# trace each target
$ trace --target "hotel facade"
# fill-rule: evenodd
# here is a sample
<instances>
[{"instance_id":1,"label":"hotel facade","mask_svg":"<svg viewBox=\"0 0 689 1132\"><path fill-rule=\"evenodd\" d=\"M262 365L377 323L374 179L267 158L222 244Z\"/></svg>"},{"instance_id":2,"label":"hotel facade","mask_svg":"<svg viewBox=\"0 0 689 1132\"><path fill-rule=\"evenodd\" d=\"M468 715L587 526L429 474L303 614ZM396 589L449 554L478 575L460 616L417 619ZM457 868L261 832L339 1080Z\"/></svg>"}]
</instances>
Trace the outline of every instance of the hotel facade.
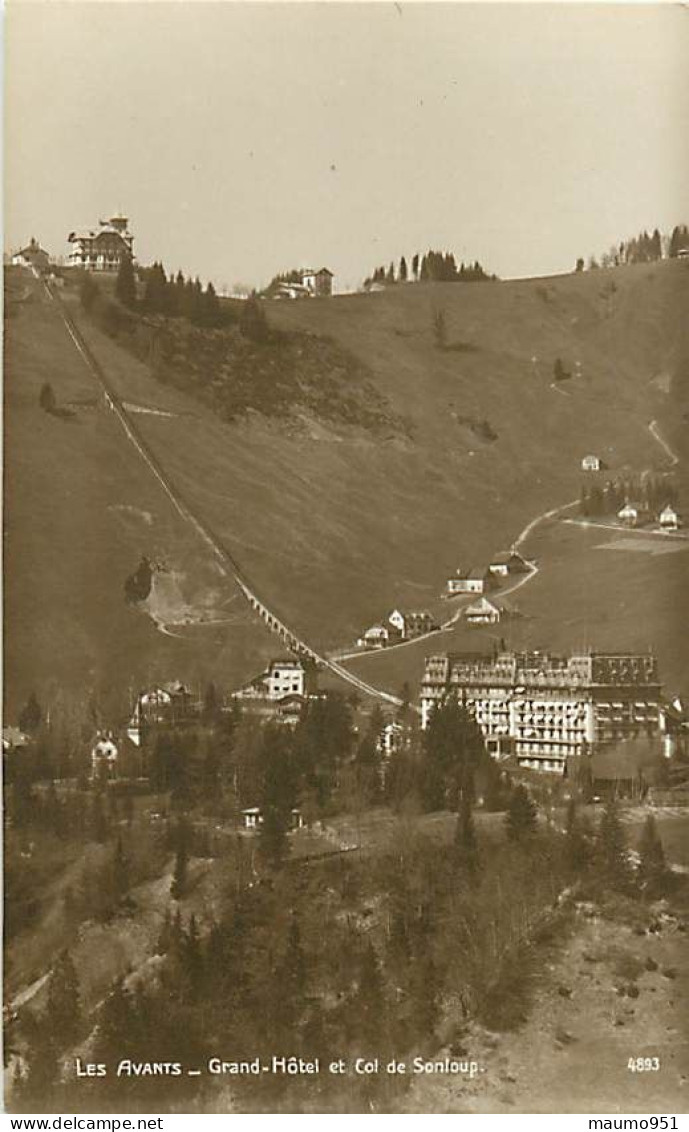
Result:
<instances>
[{"instance_id":1,"label":"hotel facade","mask_svg":"<svg viewBox=\"0 0 689 1132\"><path fill-rule=\"evenodd\" d=\"M493 656L477 653L462 653L428 657L421 689L422 728L426 728L434 707L452 696L469 709L481 728L490 754L497 759L514 757L519 766L563 774L567 759L592 748L612 744L640 734L657 734L660 727L661 691L656 658L649 654L584 653L561 657L538 652L504 652Z\"/></svg>"}]
</instances>

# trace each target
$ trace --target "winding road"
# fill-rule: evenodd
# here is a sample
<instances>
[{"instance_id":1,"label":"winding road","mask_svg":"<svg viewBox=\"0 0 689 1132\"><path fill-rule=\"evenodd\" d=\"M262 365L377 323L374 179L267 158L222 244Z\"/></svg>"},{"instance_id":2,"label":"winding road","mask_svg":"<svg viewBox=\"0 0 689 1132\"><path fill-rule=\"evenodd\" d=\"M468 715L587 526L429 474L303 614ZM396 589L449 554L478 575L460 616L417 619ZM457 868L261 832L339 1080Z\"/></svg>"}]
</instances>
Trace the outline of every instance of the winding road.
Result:
<instances>
[{"instance_id":1,"label":"winding road","mask_svg":"<svg viewBox=\"0 0 689 1132\"><path fill-rule=\"evenodd\" d=\"M43 280L47 296L58 308L66 329L76 348L101 389L107 405L114 413L127 439L136 450L182 519L192 527L214 555L225 575L232 578L248 603L272 632L279 636L291 651L309 658L361 692L397 706L403 704L400 698L363 680L342 666L341 661L367 656L371 657L437 637L439 631L448 631L460 620L464 603L442 624L441 629L389 646L383 650L339 652L324 656L302 638L259 595L251 580L228 548L183 498L178 488L173 484L133 422L131 414L139 408L120 400L68 311L63 299ZM516 551L540 525L556 518L577 505L577 499L542 512L528 522L512 544ZM680 459L661 435L657 422L653 419L647 427L674 467ZM530 570L513 585L499 592L498 599L514 593L538 575L539 566L529 562ZM35 278L40 281L40 276L34 271Z\"/></svg>"}]
</instances>

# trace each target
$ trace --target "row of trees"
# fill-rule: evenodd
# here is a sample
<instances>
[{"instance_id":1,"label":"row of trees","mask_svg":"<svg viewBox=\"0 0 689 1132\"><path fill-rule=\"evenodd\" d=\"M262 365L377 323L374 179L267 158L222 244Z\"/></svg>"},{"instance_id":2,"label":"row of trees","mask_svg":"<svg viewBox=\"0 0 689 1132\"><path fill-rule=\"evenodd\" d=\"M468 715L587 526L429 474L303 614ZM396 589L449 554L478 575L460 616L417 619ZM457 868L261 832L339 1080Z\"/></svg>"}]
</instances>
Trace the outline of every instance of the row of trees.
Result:
<instances>
[{"instance_id":1,"label":"row of trees","mask_svg":"<svg viewBox=\"0 0 689 1132\"><path fill-rule=\"evenodd\" d=\"M656 514L667 505L677 506L678 494L676 485L664 477L647 474L638 477L629 476L608 480L603 487L597 484L590 486L582 485L580 496L580 514L592 517L617 514L627 501L632 501L648 509L651 513Z\"/></svg>"},{"instance_id":2,"label":"row of trees","mask_svg":"<svg viewBox=\"0 0 689 1132\"><path fill-rule=\"evenodd\" d=\"M458 268L454 254L450 252L441 252L429 250L425 255L414 254L408 267L406 258L402 256L397 267L392 261L387 268L378 266L364 282L364 287L369 288L372 284L390 285L412 281L417 282L477 282L497 278L487 274L477 260L472 264L461 263Z\"/></svg>"},{"instance_id":3,"label":"row of trees","mask_svg":"<svg viewBox=\"0 0 689 1132\"><path fill-rule=\"evenodd\" d=\"M222 307L211 281L204 288L198 278L186 279L180 270L176 276L167 276L162 264L157 262L150 267L135 269L132 260L124 256L120 263L115 285L115 295L121 306L133 312L164 315L168 317L184 317L196 326L210 328L226 326L234 320L230 308ZM80 300L83 308L90 313L107 308L107 303L97 282L90 273L85 273L80 286ZM139 298L140 283L143 283L143 296Z\"/></svg>"},{"instance_id":4,"label":"row of trees","mask_svg":"<svg viewBox=\"0 0 689 1132\"><path fill-rule=\"evenodd\" d=\"M614 245L598 259L594 256L590 257L588 264L589 271L600 267L606 268L628 264L656 262L664 258L674 258L683 250L689 249L689 226L677 224L669 235L663 235L656 227L650 235L646 230L634 237ZM584 258L578 258L576 265L576 271L584 271Z\"/></svg>"}]
</instances>

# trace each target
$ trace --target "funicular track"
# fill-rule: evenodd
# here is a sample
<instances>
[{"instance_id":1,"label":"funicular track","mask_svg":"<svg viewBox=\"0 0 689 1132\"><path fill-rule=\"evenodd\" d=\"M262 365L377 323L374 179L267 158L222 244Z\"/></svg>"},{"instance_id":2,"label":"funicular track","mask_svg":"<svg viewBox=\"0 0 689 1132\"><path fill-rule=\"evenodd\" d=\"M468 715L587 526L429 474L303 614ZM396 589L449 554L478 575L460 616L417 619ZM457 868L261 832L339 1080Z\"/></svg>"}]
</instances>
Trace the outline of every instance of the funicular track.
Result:
<instances>
[{"instance_id":1,"label":"funicular track","mask_svg":"<svg viewBox=\"0 0 689 1132\"><path fill-rule=\"evenodd\" d=\"M364 681L333 660L321 654L306 641L260 596L247 573L235 556L205 520L201 518L170 478L158 460L108 379L102 367L84 338L62 299L48 284L44 283L48 297L57 307L67 330L76 348L100 387L107 405L115 415L128 440L139 454L183 520L191 525L213 554L226 575L233 579L249 605L270 631L280 638L284 646L296 655L307 659L335 675L363 693L399 706L403 703L399 698Z\"/></svg>"}]
</instances>

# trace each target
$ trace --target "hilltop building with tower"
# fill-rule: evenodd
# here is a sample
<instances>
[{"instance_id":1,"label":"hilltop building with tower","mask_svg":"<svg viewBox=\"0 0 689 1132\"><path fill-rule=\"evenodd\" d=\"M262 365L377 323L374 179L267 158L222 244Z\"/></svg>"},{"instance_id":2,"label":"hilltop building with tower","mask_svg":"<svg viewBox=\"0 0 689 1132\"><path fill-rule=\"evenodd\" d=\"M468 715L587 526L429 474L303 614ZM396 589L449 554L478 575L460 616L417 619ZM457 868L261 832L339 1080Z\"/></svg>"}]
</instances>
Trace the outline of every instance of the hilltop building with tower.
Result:
<instances>
[{"instance_id":1,"label":"hilltop building with tower","mask_svg":"<svg viewBox=\"0 0 689 1132\"><path fill-rule=\"evenodd\" d=\"M83 229L70 232L66 240L72 246L68 256L69 266L89 271L117 272L123 257L133 258L133 236L128 227L128 218L120 214L116 214L106 221L100 220L98 229Z\"/></svg>"}]
</instances>

